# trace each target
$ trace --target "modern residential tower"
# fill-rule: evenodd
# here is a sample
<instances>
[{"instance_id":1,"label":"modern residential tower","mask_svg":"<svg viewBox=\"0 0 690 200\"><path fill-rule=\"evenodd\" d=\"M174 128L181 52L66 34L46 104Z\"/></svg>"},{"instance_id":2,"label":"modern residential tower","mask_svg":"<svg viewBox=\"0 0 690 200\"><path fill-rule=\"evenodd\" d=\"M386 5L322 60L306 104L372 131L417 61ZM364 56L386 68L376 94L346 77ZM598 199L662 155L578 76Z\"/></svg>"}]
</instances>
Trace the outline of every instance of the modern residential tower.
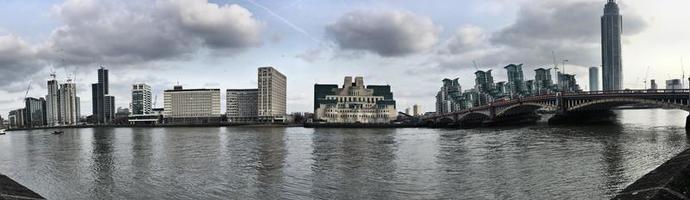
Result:
<instances>
[{"instance_id":1,"label":"modern residential tower","mask_svg":"<svg viewBox=\"0 0 690 200\"><path fill-rule=\"evenodd\" d=\"M622 57L621 35L622 31L622 17L618 6L615 0L608 0L608 3L605 5L604 14L601 18L602 62L603 91L616 90L623 90Z\"/></svg>"},{"instance_id":2,"label":"modern residential tower","mask_svg":"<svg viewBox=\"0 0 690 200\"><path fill-rule=\"evenodd\" d=\"M59 125L61 120L60 115L61 117L60 110L60 93L59 84L57 80L55 80L53 75L53 78L47 82L47 88L48 92L45 99L46 101L46 116L47 126L55 126Z\"/></svg>"},{"instance_id":3,"label":"modern residential tower","mask_svg":"<svg viewBox=\"0 0 690 200\"><path fill-rule=\"evenodd\" d=\"M258 113L259 121L264 122L284 121L287 112L286 107L286 99L287 87L286 76L281 73L272 67L262 67L258 69Z\"/></svg>"},{"instance_id":4,"label":"modern residential tower","mask_svg":"<svg viewBox=\"0 0 690 200\"><path fill-rule=\"evenodd\" d=\"M98 70L98 83L92 84L92 102L93 116L97 124L106 124L111 123L114 117L115 111L115 100L114 96L108 96L109 92L108 69L101 67Z\"/></svg>"},{"instance_id":5,"label":"modern residential tower","mask_svg":"<svg viewBox=\"0 0 690 200\"><path fill-rule=\"evenodd\" d=\"M152 101L151 88L149 85L142 83L132 85L131 115L143 115L148 114L152 112Z\"/></svg>"},{"instance_id":6,"label":"modern residential tower","mask_svg":"<svg viewBox=\"0 0 690 200\"><path fill-rule=\"evenodd\" d=\"M589 90L592 91L598 91L599 89L599 72L597 67L590 67L589 70Z\"/></svg>"}]
</instances>

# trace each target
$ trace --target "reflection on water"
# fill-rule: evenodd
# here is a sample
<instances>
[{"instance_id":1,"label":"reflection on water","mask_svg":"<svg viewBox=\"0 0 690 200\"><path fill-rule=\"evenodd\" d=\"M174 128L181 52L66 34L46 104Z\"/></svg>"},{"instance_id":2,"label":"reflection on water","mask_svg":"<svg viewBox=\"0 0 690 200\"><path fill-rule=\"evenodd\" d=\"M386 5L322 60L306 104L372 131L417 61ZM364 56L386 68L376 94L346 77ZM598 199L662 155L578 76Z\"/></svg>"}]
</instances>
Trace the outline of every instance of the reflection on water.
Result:
<instances>
[{"instance_id":1,"label":"reflection on water","mask_svg":"<svg viewBox=\"0 0 690 200\"><path fill-rule=\"evenodd\" d=\"M688 143L684 128L686 112L663 110L620 111L616 122L609 124L551 127L541 124L536 126L463 130L427 129L315 129L293 128L127 128L67 129L63 135L52 135L46 130L12 132L0 137L0 172L12 177L50 199L322 199L598 199L609 197L687 147Z\"/></svg>"}]
</instances>

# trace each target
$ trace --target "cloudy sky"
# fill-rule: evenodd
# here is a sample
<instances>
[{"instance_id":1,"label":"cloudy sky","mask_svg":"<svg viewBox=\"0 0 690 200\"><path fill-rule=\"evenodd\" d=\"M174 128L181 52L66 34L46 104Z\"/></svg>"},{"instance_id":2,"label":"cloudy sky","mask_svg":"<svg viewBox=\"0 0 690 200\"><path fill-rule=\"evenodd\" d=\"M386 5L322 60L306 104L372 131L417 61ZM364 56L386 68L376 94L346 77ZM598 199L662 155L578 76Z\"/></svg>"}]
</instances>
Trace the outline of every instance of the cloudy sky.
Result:
<instances>
[{"instance_id":1,"label":"cloudy sky","mask_svg":"<svg viewBox=\"0 0 690 200\"><path fill-rule=\"evenodd\" d=\"M55 71L61 83L70 77L77 82L83 116L91 113L90 83L96 82L96 70L101 65L110 69L111 93L116 96L117 107L129 107L129 85L139 82L149 83L158 97L158 107L162 107L162 92L178 82L187 88L256 88L256 67L273 66L288 76L288 112L312 111L313 83L341 83L344 76L365 76L365 84L391 84L400 110L413 104L420 104L425 111L433 111L434 96L440 86L440 79L459 77L464 88L472 88L474 67L471 61L476 61L480 69L494 69L495 80L505 80L504 66L511 63L525 63L525 77L534 77L533 68L553 66L552 50L559 61L567 59L566 72L576 73L581 87L588 88L587 67L601 65L599 18L606 0L330 0L134 0L119 1L97 0L0 0L0 112L5 117L10 110L22 107L26 89L31 84L30 96L45 96L50 71ZM662 80L682 77L681 57L685 57L690 66L690 15L684 9L690 7L690 2L674 0L622 0L621 4L624 21L624 83L626 88L644 88L644 78Z\"/></svg>"}]
</instances>

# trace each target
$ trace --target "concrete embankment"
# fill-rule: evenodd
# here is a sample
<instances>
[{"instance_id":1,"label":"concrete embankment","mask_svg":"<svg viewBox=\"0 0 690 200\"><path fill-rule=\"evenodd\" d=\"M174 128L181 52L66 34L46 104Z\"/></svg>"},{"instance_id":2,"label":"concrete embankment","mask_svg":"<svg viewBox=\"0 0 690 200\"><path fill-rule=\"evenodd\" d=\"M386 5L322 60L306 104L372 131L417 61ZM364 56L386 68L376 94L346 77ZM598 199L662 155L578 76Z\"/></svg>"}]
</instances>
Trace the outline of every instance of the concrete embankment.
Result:
<instances>
[{"instance_id":1,"label":"concrete embankment","mask_svg":"<svg viewBox=\"0 0 690 200\"><path fill-rule=\"evenodd\" d=\"M637 200L643 200L690 199L690 148L674 157L638 180L626 188L617 196L612 199L618 200L628 199Z\"/></svg>"},{"instance_id":2,"label":"concrete embankment","mask_svg":"<svg viewBox=\"0 0 690 200\"><path fill-rule=\"evenodd\" d=\"M302 124L229 124L225 123L223 124L168 124L146 125L93 125L79 125L69 126L47 127L23 128L8 129L7 131L29 130L50 129L77 128L128 128L126 127L133 128L137 127L142 128L146 128L169 127L302 127Z\"/></svg>"},{"instance_id":3,"label":"concrete embankment","mask_svg":"<svg viewBox=\"0 0 690 200\"><path fill-rule=\"evenodd\" d=\"M15 181L4 175L0 174L0 200L31 200L46 199L33 191L23 186Z\"/></svg>"}]
</instances>

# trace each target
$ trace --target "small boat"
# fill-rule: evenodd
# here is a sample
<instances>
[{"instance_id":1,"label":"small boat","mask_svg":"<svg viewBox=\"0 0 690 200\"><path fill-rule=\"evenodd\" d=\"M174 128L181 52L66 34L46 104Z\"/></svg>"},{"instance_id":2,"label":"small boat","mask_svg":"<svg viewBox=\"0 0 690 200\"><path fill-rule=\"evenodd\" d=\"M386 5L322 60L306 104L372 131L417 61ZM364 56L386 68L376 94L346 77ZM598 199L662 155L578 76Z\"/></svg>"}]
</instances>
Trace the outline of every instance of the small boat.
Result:
<instances>
[{"instance_id":1,"label":"small boat","mask_svg":"<svg viewBox=\"0 0 690 200\"><path fill-rule=\"evenodd\" d=\"M51 134L58 135L64 133L62 130L58 130L56 131L55 131Z\"/></svg>"},{"instance_id":2,"label":"small boat","mask_svg":"<svg viewBox=\"0 0 690 200\"><path fill-rule=\"evenodd\" d=\"M5 135L6 133L5 129L0 129L0 135Z\"/></svg>"}]
</instances>

